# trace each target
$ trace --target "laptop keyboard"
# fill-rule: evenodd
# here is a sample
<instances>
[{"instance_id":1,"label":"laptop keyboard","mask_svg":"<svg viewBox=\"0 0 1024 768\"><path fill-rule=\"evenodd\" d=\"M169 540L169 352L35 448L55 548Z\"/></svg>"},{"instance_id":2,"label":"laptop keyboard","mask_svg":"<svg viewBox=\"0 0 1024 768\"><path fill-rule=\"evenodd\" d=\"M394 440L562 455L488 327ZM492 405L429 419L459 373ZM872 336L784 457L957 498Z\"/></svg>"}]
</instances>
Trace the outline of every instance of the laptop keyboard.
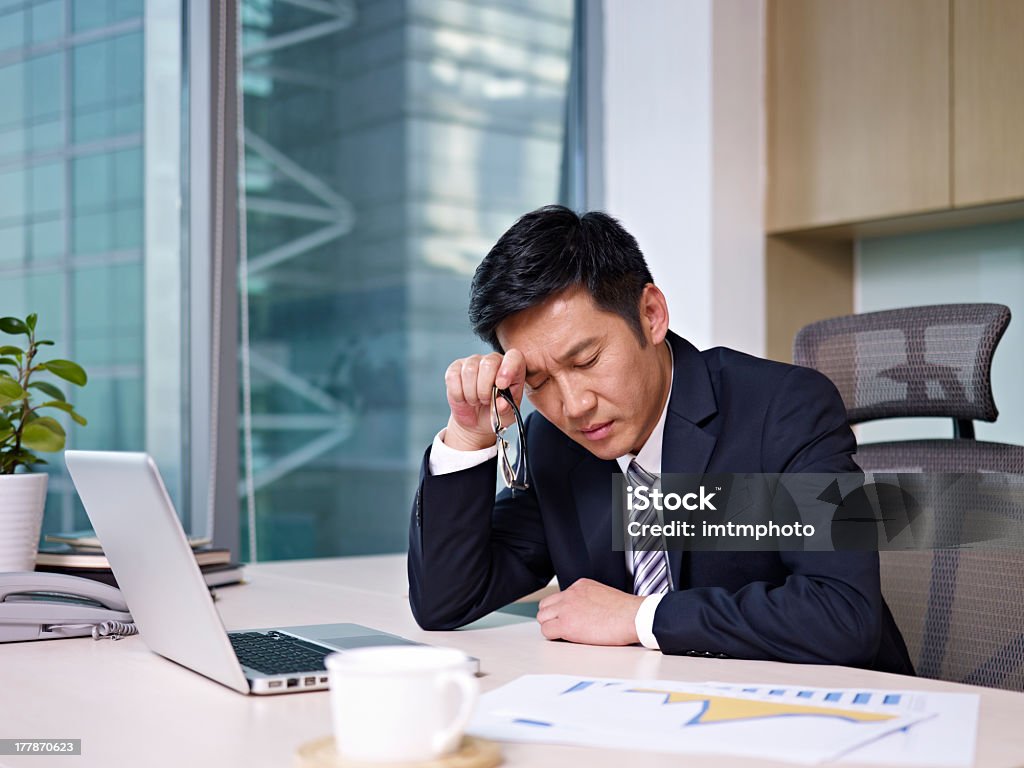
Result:
<instances>
[{"instance_id":1,"label":"laptop keyboard","mask_svg":"<svg viewBox=\"0 0 1024 768\"><path fill-rule=\"evenodd\" d=\"M241 664L266 674L280 674L309 672L325 670L324 658L332 652L328 649L275 632L264 633L252 632L240 632L228 634L237 658Z\"/></svg>"}]
</instances>

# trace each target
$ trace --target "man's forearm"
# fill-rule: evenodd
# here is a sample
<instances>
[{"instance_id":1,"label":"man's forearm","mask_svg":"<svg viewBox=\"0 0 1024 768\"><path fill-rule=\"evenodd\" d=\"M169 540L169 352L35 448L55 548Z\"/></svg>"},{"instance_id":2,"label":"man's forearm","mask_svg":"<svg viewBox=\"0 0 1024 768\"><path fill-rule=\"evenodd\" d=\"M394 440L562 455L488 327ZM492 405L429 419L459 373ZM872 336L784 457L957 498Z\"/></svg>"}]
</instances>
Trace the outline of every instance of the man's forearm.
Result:
<instances>
[{"instance_id":1,"label":"man's forearm","mask_svg":"<svg viewBox=\"0 0 1024 768\"><path fill-rule=\"evenodd\" d=\"M520 493L515 499L495 500L496 462L493 458L475 467L441 476L429 475L429 454L425 461L411 520L409 557L410 601L414 615L422 627L430 629L449 629L464 625L541 587L549 581L552 575L538 514L533 502Z\"/></svg>"}]
</instances>

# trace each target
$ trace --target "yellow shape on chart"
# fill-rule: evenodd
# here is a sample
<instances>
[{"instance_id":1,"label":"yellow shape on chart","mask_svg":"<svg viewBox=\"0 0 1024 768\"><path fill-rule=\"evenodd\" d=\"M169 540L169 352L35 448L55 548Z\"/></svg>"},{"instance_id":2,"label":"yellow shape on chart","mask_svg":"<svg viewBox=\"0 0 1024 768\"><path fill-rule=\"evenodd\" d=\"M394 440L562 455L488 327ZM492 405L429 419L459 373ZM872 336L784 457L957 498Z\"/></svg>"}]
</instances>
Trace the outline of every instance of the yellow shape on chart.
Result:
<instances>
[{"instance_id":1,"label":"yellow shape on chart","mask_svg":"<svg viewBox=\"0 0 1024 768\"><path fill-rule=\"evenodd\" d=\"M705 708L690 724L736 721L759 718L800 715L837 717L858 722L880 722L893 719L895 715L809 705L794 704L783 702L769 702L728 697L654 689L630 689L630 692L662 694L666 696L665 704L697 702L705 702Z\"/></svg>"}]
</instances>

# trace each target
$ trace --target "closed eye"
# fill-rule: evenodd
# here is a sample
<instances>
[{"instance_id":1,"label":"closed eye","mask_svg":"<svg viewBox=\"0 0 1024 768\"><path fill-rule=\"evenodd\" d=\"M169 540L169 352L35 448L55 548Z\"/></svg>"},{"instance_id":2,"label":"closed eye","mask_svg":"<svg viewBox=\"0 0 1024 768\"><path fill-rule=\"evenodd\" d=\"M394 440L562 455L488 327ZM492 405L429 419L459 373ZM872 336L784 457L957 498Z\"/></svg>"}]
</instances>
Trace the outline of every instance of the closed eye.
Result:
<instances>
[{"instance_id":1,"label":"closed eye","mask_svg":"<svg viewBox=\"0 0 1024 768\"><path fill-rule=\"evenodd\" d=\"M581 369L586 369L591 367L598 361L599 355L595 354L593 357L586 361L578 364L574 367Z\"/></svg>"}]
</instances>

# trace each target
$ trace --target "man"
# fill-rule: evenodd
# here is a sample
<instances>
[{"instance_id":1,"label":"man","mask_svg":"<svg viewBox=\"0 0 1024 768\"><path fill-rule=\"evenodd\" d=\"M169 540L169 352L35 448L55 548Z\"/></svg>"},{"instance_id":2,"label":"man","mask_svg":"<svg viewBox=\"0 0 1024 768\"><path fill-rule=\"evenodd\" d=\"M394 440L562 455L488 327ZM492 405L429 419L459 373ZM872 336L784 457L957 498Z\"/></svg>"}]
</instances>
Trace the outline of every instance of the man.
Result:
<instances>
[{"instance_id":1,"label":"man","mask_svg":"<svg viewBox=\"0 0 1024 768\"><path fill-rule=\"evenodd\" d=\"M557 574L562 591L541 601L537 617L545 638L604 645L642 644L666 653L850 665L904 673L913 672L903 641L881 596L877 553L865 552L617 552L612 549L612 475L617 472L656 478L662 472L855 472L855 440L832 382L812 370L762 360L720 347L702 352L670 332L666 298L655 285L635 240L612 217L549 206L520 217L489 252L474 275L469 313L475 332L497 351L454 361L444 375L451 417L425 456L411 524L409 559L410 603L421 627L438 630L460 627L539 588ZM492 387L509 388L518 404L525 393L537 411L527 419L528 489L495 494L496 448L492 417ZM509 424L511 408L499 398L501 421Z\"/></svg>"}]
</instances>

